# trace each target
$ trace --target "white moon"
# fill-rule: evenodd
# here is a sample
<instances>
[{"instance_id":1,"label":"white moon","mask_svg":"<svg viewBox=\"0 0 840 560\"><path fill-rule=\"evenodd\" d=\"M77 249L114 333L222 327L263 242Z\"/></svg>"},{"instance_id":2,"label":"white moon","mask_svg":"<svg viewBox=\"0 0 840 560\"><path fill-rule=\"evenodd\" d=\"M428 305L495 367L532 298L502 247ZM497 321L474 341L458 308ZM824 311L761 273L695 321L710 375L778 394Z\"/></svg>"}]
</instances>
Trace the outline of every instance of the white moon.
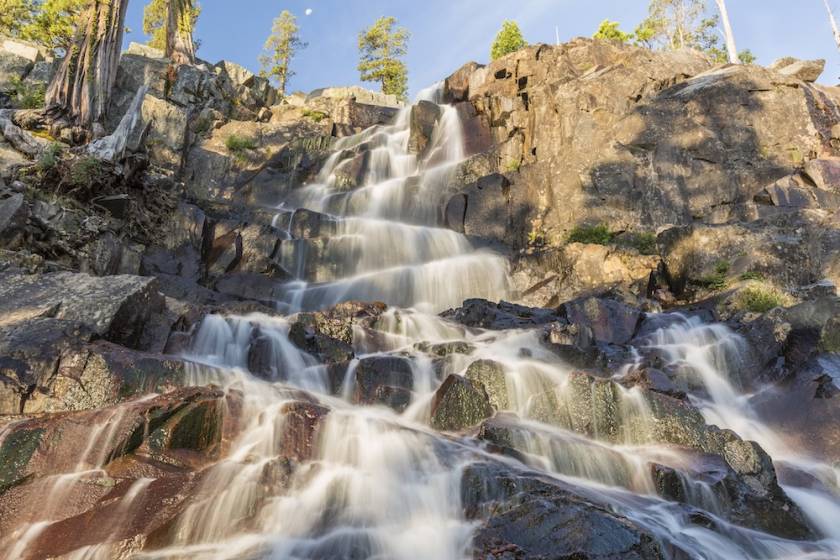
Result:
<instances>
[{"instance_id":1,"label":"white moon","mask_svg":"<svg viewBox=\"0 0 840 560\"><path fill-rule=\"evenodd\" d=\"M308 16L312 14L313 12L314 11L310 8L307 8L305 11L305 15Z\"/></svg>"}]
</instances>

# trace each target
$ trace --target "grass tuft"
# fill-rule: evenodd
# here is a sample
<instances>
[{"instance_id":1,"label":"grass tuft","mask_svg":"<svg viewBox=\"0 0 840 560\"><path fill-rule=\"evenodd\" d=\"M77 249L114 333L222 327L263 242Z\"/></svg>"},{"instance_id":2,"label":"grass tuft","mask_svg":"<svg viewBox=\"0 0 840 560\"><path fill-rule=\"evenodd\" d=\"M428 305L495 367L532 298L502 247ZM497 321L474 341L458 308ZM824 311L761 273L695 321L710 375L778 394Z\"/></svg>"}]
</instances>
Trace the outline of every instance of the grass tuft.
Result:
<instances>
[{"instance_id":1,"label":"grass tuft","mask_svg":"<svg viewBox=\"0 0 840 560\"><path fill-rule=\"evenodd\" d=\"M568 239L569 243L580 243L606 245L610 243L613 237L606 225L597 225L595 226L576 226L570 233Z\"/></svg>"},{"instance_id":2,"label":"grass tuft","mask_svg":"<svg viewBox=\"0 0 840 560\"><path fill-rule=\"evenodd\" d=\"M237 159L241 160L247 158L247 152L252 151L257 149L257 142L252 138L231 134L225 140L225 146L230 153Z\"/></svg>"},{"instance_id":3,"label":"grass tuft","mask_svg":"<svg viewBox=\"0 0 840 560\"><path fill-rule=\"evenodd\" d=\"M741 311L747 311L755 313L764 313L778 307L784 307L794 304L793 298L781 290L770 284L757 282L744 288L737 293L734 300L735 308Z\"/></svg>"}]
</instances>

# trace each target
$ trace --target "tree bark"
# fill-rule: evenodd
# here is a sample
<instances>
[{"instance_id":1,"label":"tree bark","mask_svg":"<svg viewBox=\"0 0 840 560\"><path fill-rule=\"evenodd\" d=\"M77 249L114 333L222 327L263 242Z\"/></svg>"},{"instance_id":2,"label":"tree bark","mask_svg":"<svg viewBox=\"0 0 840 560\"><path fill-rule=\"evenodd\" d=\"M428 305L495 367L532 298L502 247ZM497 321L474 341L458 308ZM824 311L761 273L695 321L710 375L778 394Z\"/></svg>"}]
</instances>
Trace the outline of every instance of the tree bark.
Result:
<instances>
[{"instance_id":1,"label":"tree bark","mask_svg":"<svg viewBox=\"0 0 840 560\"><path fill-rule=\"evenodd\" d=\"M192 35L192 18L193 4L192 0L167 0L166 43L165 55L171 59L174 65L187 64L193 64L195 60L195 47Z\"/></svg>"},{"instance_id":2,"label":"tree bark","mask_svg":"<svg viewBox=\"0 0 840 560\"><path fill-rule=\"evenodd\" d=\"M719 9L724 30L724 35L729 61L734 64L739 64L740 62L733 32L728 14L728 11L724 0L716 0Z\"/></svg>"},{"instance_id":3,"label":"tree bark","mask_svg":"<svg viewBox=\"0 0 840 560\"><path fill-rule=\"evenodd\" d=\"M128 0L94 0L88 9L76 34L73 44L47 89L46 96L47 114L55 118L65 118L73 125L81 127L89 131L97 124L101 125L107 111L117 72L124 31L124 23Z\"/></svg>"},{"instance_id":4,"label":"tree bark","mask_svg":"<svg viewBox=\"0 0 840 560\"><path fill-rule=\"evenodd\" d=\"M834 16L832 11L828 0L824 0L824 3L827 10L832 28L834 38L837 45L840 50L840 30Z\"/></svg>"}]
</instances>

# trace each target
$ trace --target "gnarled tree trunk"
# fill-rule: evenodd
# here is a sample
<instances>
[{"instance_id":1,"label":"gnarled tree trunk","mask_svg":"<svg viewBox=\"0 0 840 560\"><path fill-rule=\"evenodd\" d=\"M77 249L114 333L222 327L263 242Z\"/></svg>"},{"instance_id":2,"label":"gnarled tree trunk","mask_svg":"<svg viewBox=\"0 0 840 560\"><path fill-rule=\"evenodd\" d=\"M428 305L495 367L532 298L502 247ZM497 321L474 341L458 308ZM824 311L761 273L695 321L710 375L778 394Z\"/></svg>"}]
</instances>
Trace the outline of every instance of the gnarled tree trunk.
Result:
<instances>
[{"instance_id":1,"label":"gnarled tree trunk","mask_svg":"<svg viewBox=\"0 0 840 560\"><path fill-rule=\"evenodd\" d=\"M195 63L195 47L192 34L193 18L193 0L167 0L166 43L165 52L167 57L171 59L174 65Z\"/></svg>"},{"instance_id":2,"label":"gnarled tree trunk","mask_svg":"<svg viewBox=\"0 0 840 560\"><path fill-rule=\"evenodd\" d=\"M93 0L82 20L72 46L50 84L46 94L47 113L54 118L66 118L70 124L81 127L89 131L94 129L96 124L101 124L107 112L111 93L116 77L124 31L124 23L128 0Z\"/></svg>"}]
</instances>

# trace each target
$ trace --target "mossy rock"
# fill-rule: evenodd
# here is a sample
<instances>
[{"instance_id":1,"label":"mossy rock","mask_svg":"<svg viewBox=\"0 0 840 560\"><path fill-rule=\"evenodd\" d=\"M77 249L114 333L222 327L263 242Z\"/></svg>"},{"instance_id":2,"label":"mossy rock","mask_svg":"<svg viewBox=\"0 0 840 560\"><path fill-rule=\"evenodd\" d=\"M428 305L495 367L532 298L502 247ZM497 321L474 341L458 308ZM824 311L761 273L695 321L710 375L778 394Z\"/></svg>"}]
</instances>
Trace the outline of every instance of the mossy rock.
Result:
<instances>
[{"instance_id":1,"label":"mossy rock","mask_svg":"<svg viewBox=\"0 0 840 560\"><path fill-rule=\"evenodd\" d=\"M492 360L478 360L471 363L467 369L465 376L475 387L479 388L483 391L494 410L506 410L510 408L509 396L504 368L501 364Z\"/></svg>"},{"instance_id":2,"label":"mossy rock","mask_svg":"<svg viewBox=\"0 0 840 560\"><path fill-rule=\"evenodd\" d=\"M0 447L0 494L13 487L25 481L29 476L26 472L26 468L39 445L45 432L42 428L15 431L7 436Z\"/></svg>"},{"instance_id":3,"label":"mossy rock","mask_svg":"<svg viewBox=\"0 0 840 560\"><path fill-rule=\"evenodd\" d=\"M469 381L463 377L456 375L449 375L435 394L432 405L431 425L434 429L445 431L456 431L471 427L476 425L493 414L493 410L487 397L483 391L477 388Z\"/></svg>"}]
</instances>

